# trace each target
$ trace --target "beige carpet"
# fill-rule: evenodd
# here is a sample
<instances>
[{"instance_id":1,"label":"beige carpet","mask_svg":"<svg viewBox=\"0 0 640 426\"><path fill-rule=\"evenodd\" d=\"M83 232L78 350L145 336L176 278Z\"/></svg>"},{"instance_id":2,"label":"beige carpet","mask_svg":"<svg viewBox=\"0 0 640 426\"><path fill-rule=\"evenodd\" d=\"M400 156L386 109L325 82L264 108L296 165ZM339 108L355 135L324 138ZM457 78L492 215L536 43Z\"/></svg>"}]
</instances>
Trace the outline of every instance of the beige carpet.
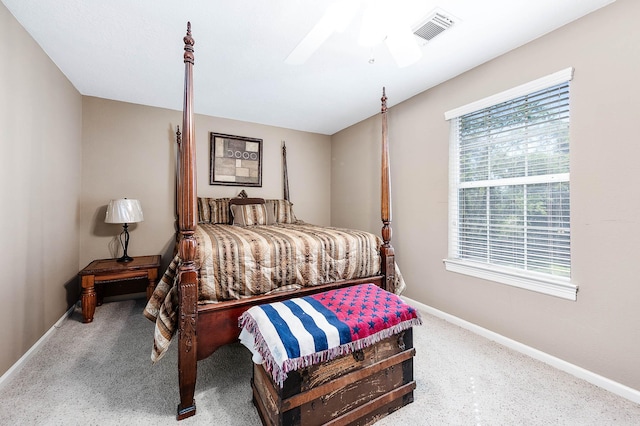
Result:
<instances>
[{"instance_id":1,"label":"beige carpet","mask_svg":"<svg viewBox=\"0 0 640 426\"><path fill-rule=\"evenodd\" d=\"M145 300L138 299L107 303L97 308L93 324L81 324L81 311L77 309L15 375L4 381L0 393L0 425L155 425L176 424L175 413L178 401L177 356L175 341L165 358L153 366L149 360L154 325L141 315ZM414 402L378 422L379 425L640 425L640 406L583 381L430 315L423 314L424 326L414 328L414 342L417 352L414 369L417 385ZM240 345L230 345L199 364L196 394L197 415L178 423L182 425L260 425L259 418L252 404L250 387L251 363L248 350Z\"/></svg>"}]
</instances>

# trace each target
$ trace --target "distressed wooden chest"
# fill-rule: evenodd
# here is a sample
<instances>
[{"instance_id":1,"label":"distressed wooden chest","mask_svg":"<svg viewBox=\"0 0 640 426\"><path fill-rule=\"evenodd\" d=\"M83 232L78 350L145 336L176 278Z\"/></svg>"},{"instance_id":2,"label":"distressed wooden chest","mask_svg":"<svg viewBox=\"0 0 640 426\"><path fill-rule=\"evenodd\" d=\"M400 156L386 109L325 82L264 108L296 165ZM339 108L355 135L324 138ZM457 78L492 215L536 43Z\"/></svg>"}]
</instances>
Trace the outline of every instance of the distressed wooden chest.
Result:
<instances>
[{"instance_id":1,"label":"distressed wooden chest","mask_svg":"<svg viewBox=\"0 0 640 426\"><path fill-rule=\"evenodd\" d=\"M416 386L413 377L413 359L414 355L412 327L361 350L318 364L290 372L282 387L279 387L261 365L255 364L252 378L253 400L264 425L290 426L295 425L311 426L328 424L333 425L368 425L413 401L413 391Z\"/></svg>"}]
</instances>

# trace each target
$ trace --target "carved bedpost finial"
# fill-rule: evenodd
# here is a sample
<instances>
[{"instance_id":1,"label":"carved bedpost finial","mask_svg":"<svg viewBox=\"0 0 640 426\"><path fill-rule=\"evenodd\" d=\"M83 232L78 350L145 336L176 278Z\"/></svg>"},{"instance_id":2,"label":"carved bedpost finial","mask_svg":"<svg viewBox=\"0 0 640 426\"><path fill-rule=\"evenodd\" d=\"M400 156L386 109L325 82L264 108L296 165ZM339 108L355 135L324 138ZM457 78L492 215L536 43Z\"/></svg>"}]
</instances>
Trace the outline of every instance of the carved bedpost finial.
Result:
<instances>
[{"instance_id":1,"label":"carved bedpost finial","mask_svg":"<svg viewBox=\"0 0 640 426\"><path fill-rule=\"evenodd\" d=\"M185 44L184 49L185 50L184 57L184 63L190 62L188 63L194 64L194 49L193 47L195 42L191 35L191 24L189 21L187 24L187 33L183 40Z\"/></svg>"},{"instance_id":2,"label":"carved bedpost finial","mask_svg":"<svg viewBox=\"0 0 640 426\"><path fill-rule=\"evenodd\" d=\"M381 101L382 105L381 108L381 112L384 113L387 111L387 107L386 103L387 99L386 94L385 87L383 87Z\"/></svg>"}]
</instances>

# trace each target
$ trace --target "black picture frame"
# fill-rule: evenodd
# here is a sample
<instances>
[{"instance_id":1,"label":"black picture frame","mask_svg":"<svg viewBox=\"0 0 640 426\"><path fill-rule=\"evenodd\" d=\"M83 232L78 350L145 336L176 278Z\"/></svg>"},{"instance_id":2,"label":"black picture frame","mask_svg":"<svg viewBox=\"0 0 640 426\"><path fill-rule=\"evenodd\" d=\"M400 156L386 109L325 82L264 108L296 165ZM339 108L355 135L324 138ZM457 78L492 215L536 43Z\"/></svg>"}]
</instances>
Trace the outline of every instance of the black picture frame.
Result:
<instances>
[{"instance_id":1,"label":"black picture frame","mask_svg":"<svg viewBox=\"0 0 640 426\"><path fill-rule=\"evenodd\" d=\"M262 187L262 161L263 139L210 132L210 185L244 186L251 187Z\"/></svg>"}]
</instances>

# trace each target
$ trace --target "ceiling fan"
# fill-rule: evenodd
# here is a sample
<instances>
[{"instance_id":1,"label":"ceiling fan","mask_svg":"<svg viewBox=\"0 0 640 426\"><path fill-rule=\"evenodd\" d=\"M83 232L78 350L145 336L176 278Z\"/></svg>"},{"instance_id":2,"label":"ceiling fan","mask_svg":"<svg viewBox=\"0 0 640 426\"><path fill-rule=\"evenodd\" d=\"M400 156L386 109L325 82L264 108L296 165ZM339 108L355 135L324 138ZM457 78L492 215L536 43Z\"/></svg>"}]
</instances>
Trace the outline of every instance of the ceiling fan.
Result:
<instances>
[{"instance_id":1,"label":"ceiling fan","mask_svg":"<svg viewBox=\"0 0 640 426\"><path fill-rule=\"evenodd\" d=\"M284 61L289 64L296 65L303 64L332 34L344 32L361 11L360 33L358 39L358 44L364 47L373 47L381 43L386 45L398 67L406 67L418 61L422 55L422 45L453 25L454 21L449 14L437 9L425 15L424 10L424 1L405 0L392 2L388 0L337 0L329 5L322 17ZM416 25L415 16L422 16L423 19L418 20Z\"/></svg>"}]
</instances>

